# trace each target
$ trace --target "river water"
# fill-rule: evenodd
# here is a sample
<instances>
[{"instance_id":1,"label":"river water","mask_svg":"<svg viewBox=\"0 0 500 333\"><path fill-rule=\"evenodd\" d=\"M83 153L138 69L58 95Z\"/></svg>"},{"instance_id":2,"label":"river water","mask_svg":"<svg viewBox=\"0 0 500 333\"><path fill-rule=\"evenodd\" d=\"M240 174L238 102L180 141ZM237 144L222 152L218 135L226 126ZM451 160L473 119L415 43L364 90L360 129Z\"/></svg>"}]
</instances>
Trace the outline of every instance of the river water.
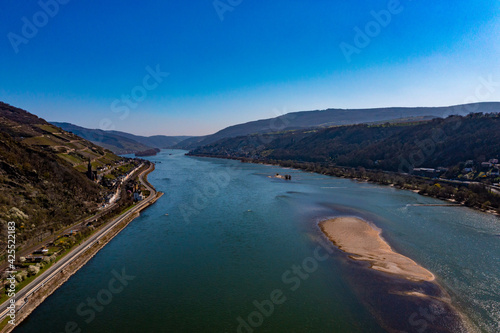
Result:
<instances>
[{"instance_id":1,"label":"river water","mask_svg":"<svg viewBox=\"0 0 500 333\"><path fill-rule=\"evenodd\" d=\"M165 193L155 204L147 209L39 307L14 332L375 332L394 331L417 332L452 331L453 327L441 323L447 311L438 304L421 302L417 297L395 295L401 289L445 295L454 308L480 331L498 333L500 318L500 219L462 207L425 206L444 202L407 191L272 166L241 163L237 161L184 156L181 150L163 150L149 160L157 162L156 169L148 178L156 189ZM352 260L332 245L322 234L317 224L320 220L336 216L358 216L381 228L384 239L397 251L411 258L436 275L438 284L407 284L385 274L371 270L361 262ZM291 182L268 177L277 173L293 175Z\"/></svg>"}]
</instances>

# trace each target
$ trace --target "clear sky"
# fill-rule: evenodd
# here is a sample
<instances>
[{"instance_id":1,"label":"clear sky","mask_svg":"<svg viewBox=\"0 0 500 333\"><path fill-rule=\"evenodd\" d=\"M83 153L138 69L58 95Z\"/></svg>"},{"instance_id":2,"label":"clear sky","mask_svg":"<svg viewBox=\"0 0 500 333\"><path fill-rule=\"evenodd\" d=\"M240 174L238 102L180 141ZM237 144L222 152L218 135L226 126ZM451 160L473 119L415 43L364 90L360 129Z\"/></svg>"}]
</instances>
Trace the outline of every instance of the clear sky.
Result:
<instances>
[{"instance_id":1,"label":"clear sky","mask_svg":"<svg viewBox=\"0 0 500 333\"><path fill-rule=\"evenodd\" d=\"M113 1L81 0L52 0L30 1L4 0L0 14L0 100L25 109L50 121L66 121L86 127L121 130L137 134L194 135L210 134L229 125L275 116L286 112L332 108L361 108L395 106L439 106L459 104L470 101L500 101L500 2L496 0L403 0L399 1L293 0L190 0Z\"/></svg>"}]
</instances>

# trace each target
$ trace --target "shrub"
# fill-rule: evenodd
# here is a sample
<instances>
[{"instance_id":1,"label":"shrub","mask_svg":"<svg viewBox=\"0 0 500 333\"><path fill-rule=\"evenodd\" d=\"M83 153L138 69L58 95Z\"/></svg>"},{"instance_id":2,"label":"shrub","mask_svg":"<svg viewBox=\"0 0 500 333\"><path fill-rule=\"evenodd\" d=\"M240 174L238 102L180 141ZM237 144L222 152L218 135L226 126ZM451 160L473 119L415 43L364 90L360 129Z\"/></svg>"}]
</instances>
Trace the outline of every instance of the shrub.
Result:
<instances>
[{"instance_id":1,"label":"shrub","mask_svg":"<svg viewBox=\"0 0 500 333\"><path fill-rule=\"evenodd\" d=\"M28 267L28 272L29 276L33 276L39 273L40 269L38 266L32 265Z\"/></svg>"},{"instance_id":2,"label":"shrub","mask_svg":"<svg viewBox=\"0 0 500 333\"><path fill-rule=\"evenodd\" d=\"M15 278L18 283L22 282L24 280L24 276L20 273L19 273L15 275Z\"/></svg>"}]
</instances>

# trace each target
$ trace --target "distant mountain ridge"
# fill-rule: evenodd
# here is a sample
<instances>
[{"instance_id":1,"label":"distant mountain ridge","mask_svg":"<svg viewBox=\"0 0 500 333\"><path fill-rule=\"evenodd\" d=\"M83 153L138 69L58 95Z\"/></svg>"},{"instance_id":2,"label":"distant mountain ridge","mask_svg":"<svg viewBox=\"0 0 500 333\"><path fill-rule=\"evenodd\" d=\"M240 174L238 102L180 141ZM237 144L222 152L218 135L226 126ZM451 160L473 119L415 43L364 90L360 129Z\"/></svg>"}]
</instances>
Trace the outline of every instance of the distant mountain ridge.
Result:
<instances>
[{"instance_id":1,"label":"distant mountain ridge","mask_svg":"<svg viewBox=\"0 0 500 333\"><path fill-rule=\"evenodd\" d=\"M444 107L397 107L365 109L333 109L310 111L304 111L288 113L274 118L264 119L231 126L223 129L211 135L184 140L175 146L175 148L190 149L214 143L221 139L260 133L269 133L287 130L334 126L339 125L352 125L356 124L388 121L400 118L418 117L435 118L442 118L452 115L466 115L473 112L477 113L484 112L482 113L497 112L500 108L500 102L484 102L482 103L476 103Z\"/></svg>"},{"instance_id":2,"label":"distant mountain ridge","mask_svg":"<svg viewBox=\"0 0 500 333\"><path fill-rule=\"evenodd\" d=\"M223 139L216 142L190 151L191 155L228 158L240 158L259 161L287 161L319 163L345 167L359 167L398 172L411 172L413 168L422 167L436 168L441 167L462 169L458 165L472 159L476 164L493 159L500 159L500 108L495 112L485 114L477 113L464 116L450 116L444 119L438 118L426 122L383 124L374 125L362 124L340 126L310 130L299 130L260 135L256 134Z\"/></svg>"},{"instance_id":3,"label":"distant mountain ridge","mask_svg":"<svg viewBox=\"0 0 500 333\"><path fill-rule=\"evenodd\" d=\"M144 136L140 136L124 132L118 131L109 131L108 133L115 134L119 136L125 137L153 148L169 148L187 139L193 138L193 136L169 136L161 135L147 136L149 137Z\"/></svg>"},{"instance_id":4,"label":"distant mountain ridge","mask_svg":"<svg viewBox=\"0 0 500 333\"><path fill-rule=\"evenodd\" d=\"M500 102L484 102L443 107L396 107L365 109L333 109L292 112L276 117L248 122L227 127L213 134L204 136L170 136L158 135L146 137L119 131L107 131L96 129L89 129L68 123L62 122L51 122L55 125L72 132L94 143L104 147L118 154L134 153L149 150L153 148L173 148L190 150L217 142L222 139L255 134L274 133L284 131L320 128L325 128L333 126L393 122L409 122L430 120L436 118L444 118L450 115L466 115L470 113L487 113L500 111Z\"/></svg>"},{"instance_id":5,"label":"distant mountain ridge","mask_svg":"<svg viewBox=\"0 0 500 333\"><path fill-rule=\"evenodd\" d=\"M134 135L129 133L117 131L106 131L98 129L90 129L65 122L52 122L52 124L75 134L112 151L117 154L121 154L134 153L149 150L155 148L168 148L173 146L186 139L192 138L189 136L168 136L158 135L149 137Z\"/></svg>"},{"instance_id":6,"label":"distant mountain ridge","mask_svg":"<svg viewBox=\"0 0 500 333\"><path fill-rule=\"evenodd\" d=\"M116 154L126 154L149 149L152 148L136 141L101 130L95 129L89 129L68 123L52 122L52 124L94 143L112 151Z\"/></svg>"}]
</instances>

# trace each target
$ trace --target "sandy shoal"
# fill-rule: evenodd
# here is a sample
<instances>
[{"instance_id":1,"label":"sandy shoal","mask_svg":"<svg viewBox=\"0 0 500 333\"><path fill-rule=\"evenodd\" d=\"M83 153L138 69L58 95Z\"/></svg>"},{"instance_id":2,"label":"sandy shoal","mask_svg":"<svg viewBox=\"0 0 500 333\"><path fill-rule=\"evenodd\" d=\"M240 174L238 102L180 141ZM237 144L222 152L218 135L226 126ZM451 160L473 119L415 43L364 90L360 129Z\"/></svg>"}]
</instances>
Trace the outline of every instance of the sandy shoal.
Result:
<instances>
[{"instance_id":1,"label":"sandy shoal","mask_svg":"<svg viewBox=\"0 0 500 333\"><path fill-rule=\"evenodd\" d=\"M377 230L365 221L354 217L341 217L324 221L320 223L320 227L330 240L341 250L347 253L351 254L351 258L357 260L368 261L373 269L392 274L414 281L431 281L435 279L433 274L409 258L393 251L387 242L380 235L381 231Z\"/></svg>"}]
</instances>

